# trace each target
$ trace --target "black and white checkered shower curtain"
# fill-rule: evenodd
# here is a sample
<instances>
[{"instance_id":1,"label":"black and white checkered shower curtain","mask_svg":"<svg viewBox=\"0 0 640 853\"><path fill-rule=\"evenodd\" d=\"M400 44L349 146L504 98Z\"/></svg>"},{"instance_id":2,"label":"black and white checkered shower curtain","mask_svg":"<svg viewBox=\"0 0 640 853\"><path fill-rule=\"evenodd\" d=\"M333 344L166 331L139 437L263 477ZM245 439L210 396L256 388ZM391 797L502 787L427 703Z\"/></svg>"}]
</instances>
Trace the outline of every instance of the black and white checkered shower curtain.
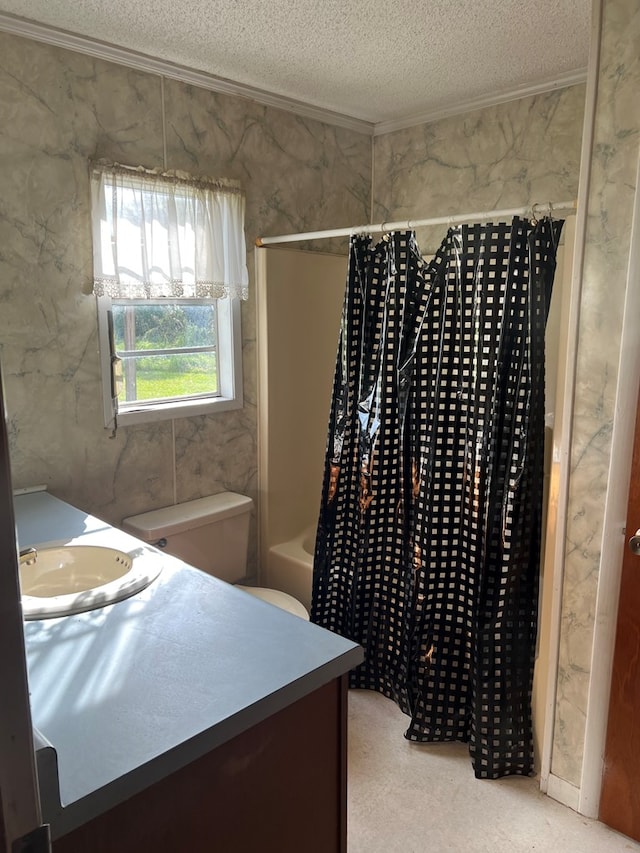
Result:
<instances>
[{"instance_id":1,"label":"black and white checkered shower curtain","mask_svg":"<svg viewBox=\"0 0 640 853\"><path fill-rule=\"evenodd\" d=\"M369 237L353 237L334 384L315 559L312 621L364 645L365 662L351 673L351 687L375 689L394 700L411 719L405 737L415 741L468 741L476 777L489 778L533 772L531 693L536 639L544 448L544 334L562 222L545 219L535 224L517 217L510 223L469 225L450 229L432 262L423 261L412 232L395 232L373 246Z\"/></svg>"}]
</instances>

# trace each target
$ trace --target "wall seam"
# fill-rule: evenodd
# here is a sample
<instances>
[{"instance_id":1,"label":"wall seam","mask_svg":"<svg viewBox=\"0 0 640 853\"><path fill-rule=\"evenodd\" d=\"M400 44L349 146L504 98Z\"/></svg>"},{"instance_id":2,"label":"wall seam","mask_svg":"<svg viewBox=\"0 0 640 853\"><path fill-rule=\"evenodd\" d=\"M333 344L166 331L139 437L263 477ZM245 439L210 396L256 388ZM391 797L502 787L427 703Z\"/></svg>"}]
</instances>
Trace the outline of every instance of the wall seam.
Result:
<instances>
[{"instance_id":1,"label":"wall seam","mask_svg":"<svg viewBox=\"0 0 640 853\"><path fill-rule=\"evenodd\" d=\"M163 170L167 170L168 166L167 161L167 144L166 123L165 100L165 80L164 76L160 76L161 96L161 115L162 131L163 153Z\"/></svg>"},{"instance_id":2,"label":"wall seam","mask_svg":"<svg viewBox=\"0 0 640 853\"><path fill-rule=\"evenodd\" d=\"M173 504L177 505L178 502L177 497L177 477L176 454L175 418L171 420L172 430L172 472Z\"/></svg>"},{"instance_id":3,"label":"wall seam","mask_svg":"<svg viewBox=\"0 0 640 853\"><path fill-rule=\"evenodd\" d=\"M370 198L370 222L374 223L374 203L375 181L375 135L372 134L371 139L371 155Z\"/></svg>"}]
</instances>

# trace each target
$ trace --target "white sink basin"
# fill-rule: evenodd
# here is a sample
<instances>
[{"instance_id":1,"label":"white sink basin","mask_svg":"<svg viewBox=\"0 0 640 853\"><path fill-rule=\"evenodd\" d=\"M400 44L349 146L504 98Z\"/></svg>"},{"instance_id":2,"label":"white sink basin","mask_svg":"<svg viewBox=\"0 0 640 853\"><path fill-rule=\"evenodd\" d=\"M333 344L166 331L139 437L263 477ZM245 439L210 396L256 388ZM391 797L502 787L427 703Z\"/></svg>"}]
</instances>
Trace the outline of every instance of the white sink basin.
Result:
<instances>
[{"instance_id":1,"label":"white sink basin","mask_svg":"<svg viewBox=\"0 0 640 853\"><path fill-rule=\"evenodd\" d=\"M40 547L20 565L20 578L24 619L30 620L56 617L96 609L128 597L148 586L160 573L162 565L162 556L145 548L136 549L128 553L108 547L69 544L55 547Z\"/></svg>"}]
</instances>

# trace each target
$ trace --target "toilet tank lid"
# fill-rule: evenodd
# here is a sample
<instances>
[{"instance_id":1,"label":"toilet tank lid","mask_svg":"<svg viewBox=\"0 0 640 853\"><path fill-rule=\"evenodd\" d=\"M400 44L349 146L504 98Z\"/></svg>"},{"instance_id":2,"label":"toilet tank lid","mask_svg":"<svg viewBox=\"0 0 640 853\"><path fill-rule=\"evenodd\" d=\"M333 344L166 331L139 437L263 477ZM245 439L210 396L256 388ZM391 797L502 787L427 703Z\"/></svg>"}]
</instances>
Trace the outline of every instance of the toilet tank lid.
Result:
<instances>
[{"instance_id":1,"label":"toilet tank lid","mask_svg":"<svg viewBox=\"0 0 640 853\"><path fill-rule=\"evenodd\" d=\"M124 518L122 524L124 530L145 541L152 542L166 536L173 535L216 521L220 521L250 511L253 503L252 498L232 492L224 492L218 494Z\"/></svg>"}]
</instances>

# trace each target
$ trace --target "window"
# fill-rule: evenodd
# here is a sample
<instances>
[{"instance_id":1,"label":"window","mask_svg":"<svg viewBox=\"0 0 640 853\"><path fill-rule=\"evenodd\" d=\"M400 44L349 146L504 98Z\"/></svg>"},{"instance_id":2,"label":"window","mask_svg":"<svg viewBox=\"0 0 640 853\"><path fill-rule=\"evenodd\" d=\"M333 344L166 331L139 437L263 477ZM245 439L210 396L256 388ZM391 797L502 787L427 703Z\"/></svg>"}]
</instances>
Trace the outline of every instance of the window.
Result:
<instances>
[{"instance_id":1,"label":"window","mask_svg":"<svg viewBox=\"0 0 640 853\"><path fill-rule=\"evenodd\" d=\"M96 166L92 172L92 208L94 251L94 292L97 296L100 345L103 374L105 427L157 419L209 413L242 406L241 346L239 298L247 298L248 287L244 235L244 199L235 184L118 166Z\"/></svg>"}]
</instances>

